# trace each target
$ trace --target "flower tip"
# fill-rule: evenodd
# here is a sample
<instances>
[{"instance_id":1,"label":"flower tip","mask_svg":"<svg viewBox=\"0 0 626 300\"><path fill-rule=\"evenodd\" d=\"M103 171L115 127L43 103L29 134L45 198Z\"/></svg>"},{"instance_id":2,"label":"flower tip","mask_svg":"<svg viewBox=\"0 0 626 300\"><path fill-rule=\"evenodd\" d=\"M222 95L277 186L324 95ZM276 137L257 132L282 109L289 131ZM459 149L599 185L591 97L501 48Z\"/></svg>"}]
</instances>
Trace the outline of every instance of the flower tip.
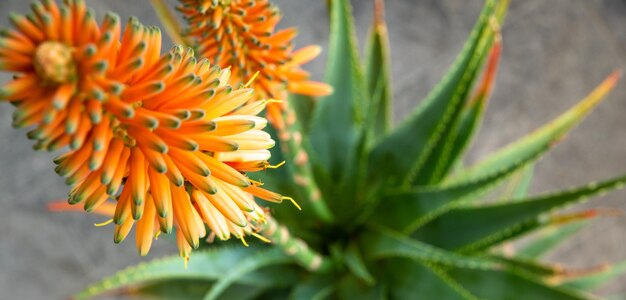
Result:
<instances>
[{"instance_id":1,"label":"flower tip","mask_svg":"<svg viewBox=\"0 0 626 300\"><path fill-rule=\"evenodd\" d=\"M57 200L48 204L47 207L48 211L55 212L61 212L75 209L75 207L71 206L64 200Z\"/></svg>"},{"instance_id":2,"label":"flower tip","mask_svg":"<svg viewBox=\"0 0 626 300\"><path fill-rule=\"evenodd\" d=\"M621 79L623 72L621 69L616 69L610 74L607 81L611 82L611 85L614 85Z\"/></svg>"}]
</instances>

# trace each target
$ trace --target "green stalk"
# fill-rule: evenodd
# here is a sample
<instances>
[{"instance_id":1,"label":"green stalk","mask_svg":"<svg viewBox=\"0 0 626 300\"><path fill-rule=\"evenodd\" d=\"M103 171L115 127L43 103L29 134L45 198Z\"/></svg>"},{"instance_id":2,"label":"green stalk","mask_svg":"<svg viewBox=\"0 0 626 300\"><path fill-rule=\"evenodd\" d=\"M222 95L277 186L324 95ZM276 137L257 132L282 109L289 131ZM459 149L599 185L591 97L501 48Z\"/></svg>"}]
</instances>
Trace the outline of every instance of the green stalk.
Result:
<instances>
[{"instance_id":1,"label":"green stalk","mask_svg":"<svg viewBox=\"0 0 626 300\"><path fill-rule=\"evenodd\" d=\"M164 0L151 0L151 3L157 15L171 40L176 44L187 46L192 46L182 35L182 26L170 9Z\"/></svg>"},{"instance_id":2,"label":"green stalk","mask_svg":"<svg viewBox=\"0 0 626 300\"><path fill-rule=\"evenodd\" d=\"M286 105L287 107L284 116L286 125L284 129L277 129L278 137L282 151L287 161L291 162L288 166L293 171L295 184L299 187L302 193L301 195L310 206L316 215L324 222L329 223L334 219L328 207L322 198L320 190L313 176L312 170L307 152L302 145L302 128L295 112L290 105Z\"/></svg>"},{"instance_id":3,"label":"green stalk","mask_svg":"<svg viewBox=\"0 0 626 300\"><path fill-rule=\"evenodd\" d=\"M271 217L268 217L267 221L259 233L267 238L274 244L280 247L288 255L294 258L297 263L311 272L328 272L332 267L332 262L327 258L310 248L302 239L292 236L287 228L279 223Z\"/></svg>"}]
</instances>

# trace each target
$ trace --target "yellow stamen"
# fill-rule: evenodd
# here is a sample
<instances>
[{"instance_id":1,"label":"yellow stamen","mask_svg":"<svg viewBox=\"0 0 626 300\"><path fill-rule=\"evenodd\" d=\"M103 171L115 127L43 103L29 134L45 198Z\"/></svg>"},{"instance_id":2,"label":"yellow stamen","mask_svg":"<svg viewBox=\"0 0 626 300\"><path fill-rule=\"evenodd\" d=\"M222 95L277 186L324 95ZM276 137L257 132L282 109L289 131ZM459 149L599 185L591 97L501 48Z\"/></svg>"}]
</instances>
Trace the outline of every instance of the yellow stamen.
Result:
<instances>
[{"instance_id":1,"label":"yellow stamen","mask_svg":"<svg viewBox=\"0 0 626 300\"><path fill-rule=\"evenodd\" d=\"M247 88L253 83L260 73L259 71L256 71L254 74L244 86L246 88Z\"/></svg>"},{"instance_id":2,"label":"yellow stamen","mask_svg":"<svg viewBox=\"0 0 626 300\"><path fill-rule=\"evenodd\" d=\"M97 227L102 227L107 225L113 222L113 219L112 218L104 222L100 223L97 223L93 225Z\"/></svg>"},{"instance_id":3,"label":"yellow stamen","mask_svg":"<svg viewBox=\"0 0 626 300\"><path fill-rule=\"evenodd\" d=\"M280 199L283 200L287 200L291 201L294 206L299 210L302 210L299 204L291 197L288 197L284 196Z\"/></svg>"},{"instance_id":4,"label":"yellow stamen","mask_svg":"<svg viewBox=\"0 0 626 300\"><path fill-rule=\"evenodd\" d=\"M269 169L276 169L282 166L286 163L286 161L282 161L282 162L276 165L271 165L269 164L264 168Z\"/></svg>"},{"instance_id":5,"label":"yellow stamen","mask_svg":"<svg viewBox=\"0 0 626 300\"><path fill-rule=\"evenodd\" d=\"M238 239L240 239L242 243L245 247L249 247L249 246L246 241L243 235Z\"/></svg>"},{"instance_id":6,"label":"yellow stamen","mask_svg":"<svg viewBox=\"0 0 626 300\"><path fill-rule=\"evenodd\" d=\"M160 231L158 231L155 235L155 237L154 235L155 240L159 240L158 239L162 232Z\"/></svg>"},{"instance_id":7,"label":"yellow stamen","mask_svg":"<svg viewBox=\"0 0 626 300\"><path fill-rule=\"evenodd\" d=\"M251 232L253 233L249 233L253 236L262 241L266 243L271 243L271 240L270 240L265 237L254 232Z\"/></svg>"},{"instance_id":8,"label":"yellow stamen","mask_svg":"<svg viewBox=\"0 0 626 300\"><path fill-rule=\"evenodd\" d=\"M273 99L268 99L264 101L266 101L266 103L283 103L283 100Z\"/></svg>"},{"instance_id":9,"label":"yellow stamen","mask_svg":"<svg viewBox=\"0 0 626 300\"><path fill-rule=\"evenodd\" d=\"M184 260L184 267L186 271L188 268L189 259L190 259L189 255L184 255L186 256L182 256Z\"/></svg>"},{"instance_id":10,"label":"yellow stamen","mask_svg":"<svg viewBox=\"0 0 626 300\"><path fill-rule=\"evenodd\" d=\"M264 184L263 182L254 180L253 179L249 179L250 182L255 186L263 186Z\"/></svg>"}]
</instances>

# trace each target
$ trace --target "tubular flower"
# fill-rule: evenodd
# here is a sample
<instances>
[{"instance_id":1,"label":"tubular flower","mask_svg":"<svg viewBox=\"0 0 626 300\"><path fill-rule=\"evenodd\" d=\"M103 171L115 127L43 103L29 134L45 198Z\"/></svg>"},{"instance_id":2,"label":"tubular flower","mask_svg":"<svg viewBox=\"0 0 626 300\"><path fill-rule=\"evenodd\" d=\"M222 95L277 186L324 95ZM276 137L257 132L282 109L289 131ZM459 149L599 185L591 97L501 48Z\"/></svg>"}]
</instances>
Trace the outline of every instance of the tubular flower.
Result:
<instances>
[{"instance_id":1,"label":"tubular flower","mask_svg":"<svg viewBox=\"0 0 626 300\"><path fill-rule=\"evenodd\" d=\"M51 150L69 146L69 151L55 158L56 170L71 187L68 201L70 205L82 204L86 211L111 211L115 228L114 240L121 243L136 224L136 243L141 255L147 254L156 232L171 232L175 226L182 255L188 257L190 251L199 245L199 239L207 235L204 224L208 225L212 236L224 239L234 236L243 240L246 234L256 235L257 225L265 221L265 212L254 202L253 195L266 198L269 192L247 178L246 172L267 168L274 141L262 129L268 124L265 119L257 116L269 101L250 101L254 96L254 90L246 87L234 88L230 85L230 70L210 65L207 59L197 61L192 50L179 46L161 56L161 35L157 28L145 27L132 17L123 33L117 16L108 14L99 28L82 1L68 1L59 7L54 1L44 1L33 5L34 16L12 18L17 30L5 31L0 44L0 68L17 73L16 79L2 89L2 96L17 105L18 126L38 125L29 135ZM287 198L278 195L268 201L279 202Z\"/></svg>"},{"instance_id":2,"label":"tubular flower","mask_svg":"<svg viewBox=\"0 0 626 300\"><path fill-rule=\"evenodd\" d=\"M28 133L28 137L37 141L34 148L54 150L70 145L74 149L80 147L88 131L102 120L102 103L106 100L107 90L116 90L118 86L106 80L105 76L114 47L111 38L110 21L98 26L92 11L87 9L83 1L74 0L59 6L53 1L45 1L32 4L32 13L26 16L13 14L9 17L15 29L3 30L0 34L0 70L16 73L14 79L0 89L0 98L10 101L17 107L12 119L15 127L36 127Z\"/></svg>"},{"instance_id":3,"label":"tubular flower","mask_svg":"<svg viewBox=\"0 0 626 300\"><path fill-rule=\"evenodd\" d=\"M255 73L260 71L260 77L254 84L254 88L260 92L260 98L269 98L286 99L286 92L316 96L324 96L330 94L332 90L328 85L308 80L310 74L299 67L317 56L321 50L318 46L309 46L294 52L292 40L297 33L294 27L278 31L275 28L281 18L279 11L267 0L179 0L182 4L179 8L189 25L187 34L193 38L199 52L205 57L212 58L221 68L232 67L234 82L243 83ZM267 115L273 125L280 129L284 127L282 116L285 104L269 103L267 110Z\"/></svg>"},{"instance_id":4,"label":"tubular flower","mask_svg":"<svg viewBox=\"0 0 626 300\"><path fill-rule=\"evenodd\" d=\"M268 192L249 180L239 166L254 165L267 165L274 142L269 135L261 130L267 125L266 120L255 115L264 109L266 101L247 102L254 97L254 90L244 87L234 90L229 84L230 71L211 66L206 59L197 61L192 50L178 46L165 55L159 57L161 37L158 29L145 27L132 18L121 38L121 43L107 76L124 85L120 94L111 96L103 106L106 116L102 130L93 130L82 148L56 158L57 171L75 184L69 195L70 204L82 203L87 211L95 210L110 197L118 200L112 222L116 223L114 241L121 242L136 223L136 242L141 255L148 253L156 231L170 233L176 226L178 244L183 256L188 257L190 250L199 246L199 239L207 235L204 224L208 225L213 235L221 239L228 239L231 235L241 239L247 234L255 234L256 225L265 221L263 210L255 203L252 195L259 195L262 199ZM289 199L279 195L270 201Z\"/></svg>"}]
</instances>

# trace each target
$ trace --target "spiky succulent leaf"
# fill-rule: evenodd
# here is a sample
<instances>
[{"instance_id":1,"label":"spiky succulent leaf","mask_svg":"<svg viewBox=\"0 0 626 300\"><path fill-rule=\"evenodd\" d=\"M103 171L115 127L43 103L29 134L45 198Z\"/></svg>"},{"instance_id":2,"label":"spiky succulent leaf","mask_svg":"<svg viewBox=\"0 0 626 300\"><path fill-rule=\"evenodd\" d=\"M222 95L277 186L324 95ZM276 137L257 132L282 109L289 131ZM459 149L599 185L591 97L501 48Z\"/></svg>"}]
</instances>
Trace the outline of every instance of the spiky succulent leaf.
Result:
<instances>
[{"instance_id":1,"label":"spiky succulent leaf","mask_svg":"<svg viewBox=\"0 0 626 300\"><path fill-rule=\"evenodd\" d=\"M448 174L464 153L478 129L483 117L494 84L501 53L501 40L499 36L496 36L486 64L482 81L478 86L474 95L470 98L470 92L466 94L467 101L458 118L437 143L430 158L426 162L421 170L416 176L414 180L414 184L419 185L432 185L438 183Z\"/></svg>"},{"instance_id":2,"label":"spiky succulent leaf","mask_svg":"<svg viewBox=\"0 0 626 300\"><path fill-rule=\"evenodd\" d=\"M411 232L438 216L489 190L508 176L521 169L537 159L559 141L595 107L599 104L613 87L619 77L619 73L615 73L610 76L583 100L551 122L532 133L502 149L482 162L466 170L462 171L452 179L441 185L422 187L396 191L386 197L378 204L382 209L373 217L376 222L400 231Z\"/></svg>"},{"instance_id":3,"label":"spiky succulent leaf","mask_svg":"<svg viewBox=\"0 0 626 300\"><path fill-rule=\"evenodd\" d=\"M372 285L374 284L367 283L354 276L346 275L341 278L338 281L336 289L336 296L340 299L352 299L375 300L381 300L385 299L386 288L380 284Z\"/></svg>"},{"instance_id":4,"label":"spiky succulent leaf","mask_svg":"<svg viewBox=\"0 0 626 300\"><path fill-rule=\"evenodd\" d=\"M477 298L439 268L435 267L430 264L425 264L406 258L390 258L380 263L382 267L383 280L387 283L388 289L388 294L390 299L410 299L418 295L428 295L434 299L465 300L469 299L473 300Z\"/></svg>"},{"instance_id":5,"label":"spiky succulent leaf","mask_svg":"<svg viewBox=\"0 0 626 300\"><path fill-rule=\"evenodd\" d=\"M371 285L375 283L375 279L371 273L368 269L364 260L363 259L361 251L356 243L350 243L345 251L345 258L344 256L345 263L349 270L357 277L367 283Z\"/></svg>"},{"instance_id":6,"label":"spiky succulent leaf","mask_svg":"<svg viewBox=\"0 0 626 300\"><path fill-rule=\"evenodd\" d=\"M267 251L257 251L254 254L242 259L231 267L227 272L223 273L220 277L204 297L205 300L211 300L218 299L226 289L227 289L241 278L252 273L257 270L269 266L274 266L289 263L293 260L290 257L275 247Z\"/></svg>"},{"instance_id":7,"label":"spiky succulent leaf","mask_svg":"<svg viewBox=\"0 0 626 300\"><path fill-rule=\"evenodd\" d=\"M504 200L514 201L522 199L526 196L530 188L530 187L534 173L534 165L530 164L520 170L510 178L508 182L505 186L503 193L499 197Z\"/></svg>"},{"instance_id":8,"label":"spiky succulent leaf","mask_svg":"<svg viewBox=\"0 0 626 300\"><path fill-rule=\"evenodd\" d=\"M518 169L522 167L528 161L523 161L508 168L481 178L448 186L443 185L439 185L424 187L419 187L403 190L394 191L384 195L379 204L379 208L372 217L373 222L387 226L393 229L408 233L412 232L429 222L438 216L450 210L460 206L464 203L474 199L488 191Z\"/></svg>"},{"instance_id":9,"label":"spiky succulent leaf","mask_svg":"<svg viewBox=\"0 0 626 300\"><path fill-rule=\"evenodd\" d=\"M397 128L387 136L379 141L372 150L369 159L369 175L372 180L381 179L388 185L405 186L412 182L431 155L436 145L444 133L449 130L462 111L464 101L473 81L477 75L480 65L490 46L494 33L493 28L489 26L489 20L493 15L497 1L487 1L484 8L461 53L454 64L439 83L416 110Z\"/></svg>"},{"instance_id":10,"label":"spiky succulent leaf","mask_svg":"<svg viewBox=\"0 0 626 300\"><path fill-rule=\"evenodd\" d=\"M173 280L149 282L144 285L138 287L134 287L132 290L124 291L123 294L131 297L136 296L143 298L163 300L198 299L202 299L212 287L215 282L209 281L186 279ZM227 289L222 295L224 299L236 299L240 300L257 299L260 295L268 287L264 287L236 284Z\"/></svg>"},{"instance_id":11,"label":"spiky succulent leaf","mask_svg":"<svg viewBox=\"0 0 626 300\"><path fill-rule=\"evenodd\" d=\"M371 27L366 52L365 75L367 86L371 101L366 116L366 125L364 128L374 141L386 134L391 125L391 120L392 112L391 108L392 94L390 70L389 70L391 61L387 29L384 18L384 1L376 1L374 22Z\"/></svg>"},{"instance_id":12,"label":"spiky succulent leaf","mask_svg":"<svg viewBox=\"0 0 626 300\"><path fill-rule=\"evenodd\" d=\"M325 274L320 276L313 276L296 284L293 289L289 298L295 300L320 300L327 299L334 291L335 287L334 282L334 278Z\"/></svg>"},{"instance_id":13,"label":"spiky succulent leaf","mask_svg":"<svg viewBox=\"0 0 626 300\"><path fill-rule=\"evenodd\" d=\"M497 255L487 255L490 259L501 263L509 269L515 270L519 272L525 273L531 276L538 278L544 278L548 276L553 276L559 274L562 270L562 268L557 266L546 264L541 263L535 260L531 259L522 258L514 256L501 255L495 254Z\"/></svg>"},{"instance_id":14,"label":"spiky succulent leaf","mask_svg":"<svg viewBox=\"0 0 626 300\"><path fill-rule=\"evenodd\" d=\"M437 218L417 231L413 236L420 240L445 249L457 249L462 248L467 251L481 249L509 239L531 230L556 223L549 218L541 216L551 211L587 199L591 196L622 186L626 183L626 175L616 178L571 189L567 191L538 196L515 202L508 202L492 205L488 205L455 209ZM584 213L581 217L585 217Z\"/></svg>"},{"instance_id":15,"label":"spiky succulent leaf","mask_svg":"<svg viewBox=\"0 0 626 300\"><path fill-rule=\"evenodd\" d=\"M508 168L522 161L530 160L539 155L544 153L557 143L564 138L566 134L590 113L605 97L614 87L620 76L620 72L614 72L597 87L584 99L576 105L548 124L519 140L490 155L484 160L471 167L456 174L444 183L449 184L456 182L462 182L472 178L477 178Z\"/></svg>"},{"instance_id":16,"label":"spiky succulent leaf","mask_svg":"<svg viewBox=\"0 0 626 300\"><path fill-rule=\"evenodd\" d=\"M514 252L518 256L536 259L540 258L559 245L566 240L570 238L577 233L589 223L589 221L582 221L565 224L555 224L544 229L539 232L539 236L535 236L532 241L531 241Z\"/></svg>"},{"instance_id":17,"label":"spiky succulent leaf","mask_svg":"<svg viewBox=\"0 0 626 300\"><path fill-rule=\"evenodd\" d=\"M520 274L497 270L485 270L465 269L459 268L447 272L451 278L458 282L472 294L476 295L477 299L543 299L547 300L566 299L570 300L575 299L592 299L587 295L570 289L554 287L541 282L539 280Z\"/></svg>"},{"instance_id":18,"label":"spiky succulent leaf","mask_svg":"<svg viewBox=\"0 0 626 300\"><path fill-rule=\"evenodd\" d=\"M309 131L311 123L312 115L319 100L311 96L294 94L288 94L288 100L289 104L293 109L297 116L297 120L300 124L302 134L306 135Z\"/></svg>"},{"instance_id":19,"label":"spiky succulent leaf","mask_svg":"<svg viewBox=\"0 0 626 300\"><path fill-rule=\"evenodd\" d=\"M328 60L325 81L335 88L332 95L322 98L315 108L311 126L310 138L316 171L321 174L322 178L329 180L343 180L347 173L355 167L356 157L356 150L359 139L359 130L363 120L363 105L367 96L364 82L362 67L359 60L353 20L349 0L330 0L330 38L328 50Z\"/></svg>"},{"instance_id":20,"label":"spiky succulent leaf","mask_svg":"<svg viewBox=\"0 0 626 300\"><path fill-rule=\"evenodd\" d=\"M460 267L489 269L497 266L497 264L487 259L462 255L447 251L427 244L384 228L377 228L364 234L362 241L362 248L365 259L370 260L379 260L394 257L404 257L419 261L426 263L436 263L442 265Z\"/></svg>"},{"instance_id":21,"label":"spiky succulent leaf","mask_svg":"<svg viewBox=\"0 0 626 300\"><path fill-rule=\"evenodd\" d=\"M241 262L252 257L267 256L257 263L264 265L268 260L275 265L284 265L292 262L291 258L276 248L270 248L252 247L248 248L238 247L224 247L218 248L214 247L210 250L201 251L194 253L187 268L185 268L184 260L178 256L155 260L125 269L90 286L75 296L76 299L87 299L105 293L132 286L142 286L156 281L163 282L180 282L186 280L213 282L219 280L224 280L224 275L233 272L233 268ZM289 274L290 270L282 269L270 270L256 274L241 272L228 277L228 282L261 287L281 286L288 285L291 278L283 278L284 274Z\"/></svg>"},{"instance_id":22,"label":"spiky succulent leaf","mask_svg":"<svg viewBox=\"0 0 626 300\"><path fill-rule=\"evenodd\" d=\"M593 291L595 289L615 280L626 273L626 262L622 262L612 266L607 265L602 267L599 271L595 272L569 280L566 279L561 285L565 287L581 290L589 291Z\"/></svg>"}]
</instances>

